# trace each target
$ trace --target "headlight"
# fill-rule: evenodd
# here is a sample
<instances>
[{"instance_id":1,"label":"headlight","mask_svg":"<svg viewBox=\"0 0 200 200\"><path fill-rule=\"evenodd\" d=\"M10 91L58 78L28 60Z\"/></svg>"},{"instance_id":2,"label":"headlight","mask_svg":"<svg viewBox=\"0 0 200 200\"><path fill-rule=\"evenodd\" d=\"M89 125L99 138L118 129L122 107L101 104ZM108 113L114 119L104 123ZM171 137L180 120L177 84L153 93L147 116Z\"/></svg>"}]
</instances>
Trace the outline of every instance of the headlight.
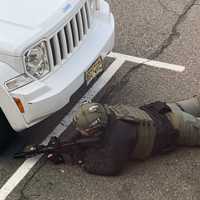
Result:
<instances>
[{"instance_id":1,"label":"headlight","mask_svg":"<svg viewBox=\"0 0 200 200\"><path fill-rule=\"evenodd\" d=\"M47 52L46 44L45 42L41 42L41 43L37 45L31 49L26 52L25 55L25 65L27 73L28 73L34 77L39 79L40 78L41 78L50 72L50 68L48 59Z\"/></svg>"}]
</instances>

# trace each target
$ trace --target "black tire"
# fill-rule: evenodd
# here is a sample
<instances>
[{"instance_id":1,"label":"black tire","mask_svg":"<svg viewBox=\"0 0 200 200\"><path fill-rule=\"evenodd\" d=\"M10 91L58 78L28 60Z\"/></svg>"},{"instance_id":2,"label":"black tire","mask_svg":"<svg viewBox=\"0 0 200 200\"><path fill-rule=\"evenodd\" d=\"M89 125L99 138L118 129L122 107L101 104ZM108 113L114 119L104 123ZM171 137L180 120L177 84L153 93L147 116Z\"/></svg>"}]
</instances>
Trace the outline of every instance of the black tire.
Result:
<instances>
[{"instance_id":1,"label":"black tire","mask_svg":"<svg viewBox=\"0 0 200 200\"><path fill-rule=\"evenodd\" d=\"M15 131L13 130L4 114L0 109L0 151L2 151L7 145L8 147L8 145L14 136L15 135Z\"/></svg>"}]
</instances>

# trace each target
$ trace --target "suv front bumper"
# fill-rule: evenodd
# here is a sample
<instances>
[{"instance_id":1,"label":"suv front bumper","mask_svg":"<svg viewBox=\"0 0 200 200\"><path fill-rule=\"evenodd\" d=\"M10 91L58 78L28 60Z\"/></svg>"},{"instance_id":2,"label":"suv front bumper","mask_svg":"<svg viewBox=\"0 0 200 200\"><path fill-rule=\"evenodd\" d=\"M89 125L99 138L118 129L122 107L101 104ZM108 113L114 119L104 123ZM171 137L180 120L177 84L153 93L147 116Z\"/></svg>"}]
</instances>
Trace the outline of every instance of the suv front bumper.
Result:
<instances>
[{"instance_id":1,"label":"suv front bumper","mask_svg":"<svg viewBox=\"0 0 200 200\"><path fill-rule=\"evenodd\" d=\"M36 81L32 83L14 91L9 94L13 97L18 97L22 101L25 111L22 115L16 108L11 114L15 116L9 119L9 115L7 117L11 125L16 131L20 131L33 125L41 121L57 111L66 105L70 101L70 97L81 87L85 80L85 73L95 60L100 56L104 57L112 50L114 43L114 19L109 7L109 6L106 2L102 1L100 10L94 18L94 25L88 34L87 37L80 47L67 61L64 65L60 66L55 73L41 81ZM10 101L12 107L16 105L14 101ZM15 122L11 121L15 119Z\"/></svg>"}]
</instances>

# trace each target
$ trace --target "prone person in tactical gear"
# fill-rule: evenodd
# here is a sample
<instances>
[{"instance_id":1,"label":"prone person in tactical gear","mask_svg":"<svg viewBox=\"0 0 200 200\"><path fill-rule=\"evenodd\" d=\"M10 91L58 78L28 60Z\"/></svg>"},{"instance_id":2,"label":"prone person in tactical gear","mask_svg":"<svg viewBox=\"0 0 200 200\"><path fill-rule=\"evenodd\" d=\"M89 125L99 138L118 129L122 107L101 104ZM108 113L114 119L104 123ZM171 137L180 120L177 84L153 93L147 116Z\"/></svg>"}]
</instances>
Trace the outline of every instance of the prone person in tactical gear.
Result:
<instances>
[{"instance_id":1,"label":"prone person in tactical gear","mask_svg":"<svg viewBox=\"0 0 200 200\"><path fill-rule=\"evenodd\" d=\"M83 104L74 116L74 125L81 134L86 137L92 137L99 134L102 138L102 145L96 148L94 147L86 149L83 159L83 167L87 172L100 175L116 175L120 173L128 161L132 159L142 160L146 159L152 155L165 153L173 150L178 146L200 146L200 117L200 96L197 96L190 99L174 103L155 102L138 108L126 105L121 105L109 106L96 103L91 103Z\"/></svg>"},{"instance_id":2,"label":"prone person in tactical gear","mask_svg":"<svg viewBox=\"0 0 200 200\"><path fill-rule=\"evenodd\" d=\"M73 123L75 127L75 130L69 137L71 141L78 141L74 144L82 144L81 139L86 139L99 138L98 143L95 139L95 144L91 145L93 141L88 140L85 146L80 145L79 151L75 151L73 152L79 156L74 156L81 165L87 172L98 175L111 176L119 174L125 166L129 160L135 159L140 160L146 159L152 155L160 154L172 151L178 146L200 146L200 117L200 96L196 96L190 99L174 103L155 102L139 107L134 107L126 105L118 105L110 106L97 103L85 103L81 105L79 110L74 114ZM55 149L59 150L59 148L53 148L51 147L49 152L52 152L54 159L58 154L58 150L55 155L52 150ZM39 149L36 153L40 153Z\"/></svg>"}]
</instances>

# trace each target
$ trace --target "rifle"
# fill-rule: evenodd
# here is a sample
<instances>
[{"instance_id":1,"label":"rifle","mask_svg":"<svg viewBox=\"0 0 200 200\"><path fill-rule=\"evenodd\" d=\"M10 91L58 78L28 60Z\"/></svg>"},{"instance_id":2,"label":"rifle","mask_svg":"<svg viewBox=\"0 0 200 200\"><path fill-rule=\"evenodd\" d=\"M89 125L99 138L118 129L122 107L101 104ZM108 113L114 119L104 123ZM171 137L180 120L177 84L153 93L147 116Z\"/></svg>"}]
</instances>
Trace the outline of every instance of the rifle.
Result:
<instances>
[{"instance_id":1,"label":"rifle","mask_svg":"<svg viewBox=\"0 0 200 200\"><path fill-rule=\"evenodd\" d=\"M64 157L60 154L65 153L66 153L70 155L72 162L76 161L78 160L73 160L74 158L74 154L76 150L81 150L79 151L80 153L82 148L88 147L97 145L99 143L100 139L99 137L89 137L78 139L74 141L60 141L59 138L55 137L51 137L51 138L48 144L46 145L41 145L43 144L37 145L31 145L27 146L21 151L14 154L14 158L28 158L33 157L40 154L47 154L49 159L55 163L56 164L62 163L65 162Z\"/></svg>"}]
</instances>

